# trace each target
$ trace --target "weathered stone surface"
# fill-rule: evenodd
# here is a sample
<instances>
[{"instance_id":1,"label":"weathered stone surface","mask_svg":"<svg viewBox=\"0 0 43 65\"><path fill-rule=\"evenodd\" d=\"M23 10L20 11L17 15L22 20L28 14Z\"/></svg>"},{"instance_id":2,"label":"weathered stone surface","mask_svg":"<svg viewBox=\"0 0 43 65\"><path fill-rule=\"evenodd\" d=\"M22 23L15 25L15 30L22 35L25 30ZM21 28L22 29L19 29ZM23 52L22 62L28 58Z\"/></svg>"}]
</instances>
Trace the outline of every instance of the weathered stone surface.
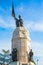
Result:
<instances>
[{"instance_id":1,"label":"weathered stone surface","mask_svg":"<svg viewBox=\"0 0 43 65\"><path fill-rule=\"evenodd\" d=\"M30 38L29 33L24 27L18 27L14 30L12 40L12 51L13 49L13 48L17 48L18 53L17 51L17 57L18 61L23 63L25 63L23 64L28 63L28 55L27 54L29 53L30 49L30 40L31 42Z\"/></svg>"}]
</instances>

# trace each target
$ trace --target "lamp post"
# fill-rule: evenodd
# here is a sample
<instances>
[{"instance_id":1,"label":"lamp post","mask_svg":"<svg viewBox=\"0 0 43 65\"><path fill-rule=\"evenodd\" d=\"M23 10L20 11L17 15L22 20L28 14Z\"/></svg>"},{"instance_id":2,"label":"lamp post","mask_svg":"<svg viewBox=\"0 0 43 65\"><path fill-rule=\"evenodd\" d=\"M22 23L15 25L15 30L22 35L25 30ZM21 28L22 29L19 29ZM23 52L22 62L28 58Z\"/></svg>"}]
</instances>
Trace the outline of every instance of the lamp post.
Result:
<instances>
[{"instance_id":1,"label":"lamp post","mask_svg":"<svg viewBox=\"0 0 43 65\"><path fill-rule=\"evenodd\" d=\"M38 65L39 58L38 60L37 58L37 65Z\"/></svg>"}]
</instances>

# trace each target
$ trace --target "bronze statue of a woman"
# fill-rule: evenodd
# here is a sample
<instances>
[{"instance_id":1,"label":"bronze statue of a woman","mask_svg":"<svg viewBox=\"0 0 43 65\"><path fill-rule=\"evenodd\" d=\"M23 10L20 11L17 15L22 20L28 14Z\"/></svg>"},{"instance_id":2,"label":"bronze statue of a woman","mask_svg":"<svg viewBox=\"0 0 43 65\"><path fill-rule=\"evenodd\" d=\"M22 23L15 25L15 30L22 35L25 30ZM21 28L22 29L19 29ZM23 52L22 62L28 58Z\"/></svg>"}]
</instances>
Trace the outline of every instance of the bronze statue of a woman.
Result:
<instances>
[{"instance_id":1,"label":"bronze statue of a woman","mask_svg":"<svg viewBox=\"0 0 43 65\"><path fill-rule=\"evenodd\" d=\"M14 6L12 2L12 15L14 18L16 22L16 27L23 27L23 21L20 15L19 14L19 18L16 18L14 10Z\"/></svg>"}]
</instances>

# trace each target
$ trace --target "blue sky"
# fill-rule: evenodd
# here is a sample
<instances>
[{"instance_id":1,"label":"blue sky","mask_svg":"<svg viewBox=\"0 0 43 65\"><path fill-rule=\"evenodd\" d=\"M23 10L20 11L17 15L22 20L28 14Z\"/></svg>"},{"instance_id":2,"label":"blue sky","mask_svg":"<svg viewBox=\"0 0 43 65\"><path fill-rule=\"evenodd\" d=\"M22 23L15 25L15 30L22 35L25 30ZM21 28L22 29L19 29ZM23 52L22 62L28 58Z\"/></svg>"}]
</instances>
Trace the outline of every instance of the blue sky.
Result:
<instances>
[{"instance_id":1,"label":"blue sky","mask_svg":"<svg viewBox=\"0 0 43 65\"><path fill-rule=\"evenodd\" d=\"M43 63L43 0L13 0L14 2L15 11L17 18L19 14L20 14L24 22L25 29L26 27L28 31L29 31L31 40L31 47L33 50L34 54L34 58L37 63L37 59L39 59L39 65L42 65ZM12 0L0 0L0 51L1 53L2 49L10 49L11 51L11 41L13 32L16 27L15 25L15 21L13 17L12 16L11 8L12 6Z\"/></svg>"}]
</instances>

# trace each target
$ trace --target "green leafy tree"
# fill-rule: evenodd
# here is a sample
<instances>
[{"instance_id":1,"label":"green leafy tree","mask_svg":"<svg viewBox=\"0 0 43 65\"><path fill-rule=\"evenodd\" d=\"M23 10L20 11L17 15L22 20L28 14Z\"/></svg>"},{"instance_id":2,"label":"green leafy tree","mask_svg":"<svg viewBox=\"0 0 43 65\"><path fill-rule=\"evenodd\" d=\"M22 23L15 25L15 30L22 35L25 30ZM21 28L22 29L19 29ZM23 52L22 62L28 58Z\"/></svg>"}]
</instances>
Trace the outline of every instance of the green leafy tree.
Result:
<instances>
[{"instance_id":1,"label":"green leafy tree","mask_svg":"<svg viewBox=\"0 0 43 65\"><path fill-rule=\"evenodd\" d=\"M9 55L11 53L9 52L11 51L7 50L2 49L2 50L4 54L5 55Z\"/></svg>"},{"instance_id":2,"label":"green leafy tree","mask_svg":"<svg viewBox=\"0 0 43 65\"><path fill-rule=\"evenodd\" d=\"M10 56L10 52L11 51L7 50L2 49L2 51L4 55L3 65L6 61L6 59L4 59L8 56Z\"/></svg>"}]
</instances>

